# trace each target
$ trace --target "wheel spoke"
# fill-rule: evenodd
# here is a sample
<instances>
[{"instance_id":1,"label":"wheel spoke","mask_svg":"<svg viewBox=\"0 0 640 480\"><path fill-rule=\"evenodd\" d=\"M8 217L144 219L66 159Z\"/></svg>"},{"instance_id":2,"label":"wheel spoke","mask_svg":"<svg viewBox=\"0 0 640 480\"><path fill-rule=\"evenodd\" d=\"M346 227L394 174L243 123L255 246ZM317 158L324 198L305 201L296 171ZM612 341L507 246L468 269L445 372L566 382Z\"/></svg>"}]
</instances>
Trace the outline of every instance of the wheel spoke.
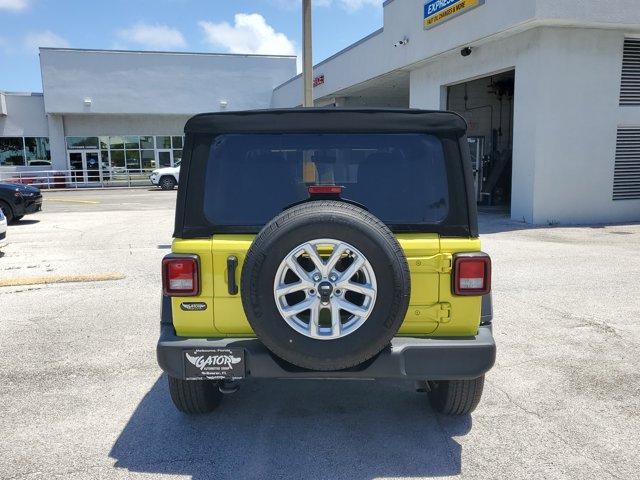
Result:
<instances>
[{"instance_id":1,"label":"wheel spoke","mask_svg":"<svg viewBox=\"0 0 640 480\"><path fill-rule=\"evenodd\" d=\"M340 308L337 302L333 301L335 302L331 302L331 338L339 338L342 332L342 328L340 314Z\"/></svg>"},{"instance_id":2,"label":"wheel spoke","mask_svg":"<svg viewBox=\"0 0 640 480\"><path fill-rule=\"evenodd\" d=\"M353 261L351 265L341 274L340 281L343 282L348 282L362 267L365 263L365 259L360 256L356 256Z\"/></svg>"},{"instance_id":3,"label":"wheel spoke","mask_svg":"<svg viewBox=\"0 0 640 480\"><path fill-rule=\"evenodd\" d=\"M276 295L278 298L307 289L313 287L313 284L310 282L304 281L300 281L292 284L281 284L276 290Z\"/></svg>"},{"instance_id":4,"label":"wheel spoke","mask_svg":"<svg viewBox=\"0 0 640 480\"><path fill-rule=\"evenodd\" d=\"M320 337L319 315L320 311L319 305L315 304L310 311L311 312L309 324L309 333L312 338L316 338Z\"/></svg>"},{"instance_id":5,"label":"wheel spoke","mask_svg":"<svg viewBox=\"0 0 640 480\"><path fill-rule=\"evenodd\" d=\"M317 270L324 276L326 275L325 270L325 265L314 246L308 243L303 246L302 248L306 254L307 254Z\"/></svg>"},{"instance_id":6,"label":"wheel spoke","mask_svg":"<svg viewBox=\"0 0 640 480\"><path fill-rule=\"evenodd\" d=\"M318 300L316 297L311 297L292 306L284 307L283 312L287 318L298 314L310 309L314 309L313 307L317 306Z\"/></svg>"},{"instance_id":7,"label":"wheel spoke","mask_svg":"<svg viewBox=\"0 0 640 480\"><path fill-rule=\"evenodd\" d=\"M376 295L376 291L371 285L367 284L361 284L352 282L348 280L336 284L336 288L360 294L372 298Z\"/></svg>"},{"instance_id":8,"label":"wheel spoke","mask_svg":"<svg viewBox=\"0 0 640 480\"><path fill-rule=\"evenodd\" d=\"M292 272L303 282L312 282L308 272L302 268L295 257L290 254L285 260L287 265Z\"/></svg>"},{"instance_id":9,"label":"wheel spoke","mask_svg":"<svg viewBox=\"0 0 640 480\"><path fill-rule=\"evenodd\" d=\"M331 255L326 264L326 274L330 274L344 253L348 248L347 246L341 243L335 247Z\"/></svg>"},{"instance_id":10,"label":"wheel spoke","mask_svg":"<svg viewBox=\"0 0 640 480\"><path fill-rule=\"evenodd\" d=\"M368 313L369 309L361 307L346 300L337 300L336 303L338 308L346 311L360 317L364 316Z\"/></svg>"}]
</instances>

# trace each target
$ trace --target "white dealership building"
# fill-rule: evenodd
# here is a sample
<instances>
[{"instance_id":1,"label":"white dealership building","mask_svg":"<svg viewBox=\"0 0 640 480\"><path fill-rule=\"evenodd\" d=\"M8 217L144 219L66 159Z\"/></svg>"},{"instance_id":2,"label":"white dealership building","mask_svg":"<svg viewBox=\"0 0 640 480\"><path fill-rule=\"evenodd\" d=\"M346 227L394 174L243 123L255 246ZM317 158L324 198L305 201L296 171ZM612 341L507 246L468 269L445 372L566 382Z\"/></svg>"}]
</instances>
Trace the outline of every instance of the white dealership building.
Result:
<instances>
[{"instance_id":1,"label":"white dealership building","mask_svg":"<svg viewBox=\"0 0 640 480\"><path fill-rule=\"evenodd\" d=\"M532 223L580 223L640 221L640 5L637 0L582 1L540 0L389 0L384 3L384 27L314 66L314 92L317 106L354 107L392 107L454 110L468 120L471 157L475 173L478 203L510 209L512 218ZM53 169L87 168L87 151L98 152L102 168L117 166L137 168L170 163L180 154L182 126L189 115L202 111L295 107L302 103L302 78L295 76L295 58L283 57L40 49L44 94L3 94L0 102L0 169L24 169L41 155L46 137ZM22 138L22 165L6 165L6 146L20 143L14 139Z\"/></svg>"}]
</instances>

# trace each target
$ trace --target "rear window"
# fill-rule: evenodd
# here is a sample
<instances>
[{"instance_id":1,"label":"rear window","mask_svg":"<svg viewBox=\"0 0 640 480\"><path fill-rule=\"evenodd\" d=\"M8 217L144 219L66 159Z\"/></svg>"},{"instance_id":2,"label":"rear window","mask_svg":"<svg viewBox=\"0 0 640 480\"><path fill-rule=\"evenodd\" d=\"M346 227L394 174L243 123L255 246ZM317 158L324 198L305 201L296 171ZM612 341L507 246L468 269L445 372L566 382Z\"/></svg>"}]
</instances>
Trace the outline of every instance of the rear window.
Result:
<instances>
[{"instance_id":1,"label":"rear window","mask_svg":"<svg viewBox=\"0 0 640 480\"><path fill-rule=\"evenodd\" d=\"M204 212L210 224L228 226L262 226L290 205L309 199L308 187L312 185L339 185L343 187L342 198L361 204L388 225L413 225L438 223L446 218L449 210L449 197L445 157L440 138L427 134L226 134L215 137L211 146L206 172L206 180Z\"/></svg>"}]
</instances>

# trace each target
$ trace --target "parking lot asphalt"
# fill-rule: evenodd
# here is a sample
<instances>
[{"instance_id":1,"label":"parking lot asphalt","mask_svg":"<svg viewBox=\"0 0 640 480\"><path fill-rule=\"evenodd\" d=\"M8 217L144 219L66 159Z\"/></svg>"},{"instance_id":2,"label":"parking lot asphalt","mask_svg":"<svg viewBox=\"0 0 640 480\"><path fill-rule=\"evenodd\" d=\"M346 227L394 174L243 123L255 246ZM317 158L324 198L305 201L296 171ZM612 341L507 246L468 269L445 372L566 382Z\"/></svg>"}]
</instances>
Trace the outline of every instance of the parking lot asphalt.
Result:
<instances>
[{"instance_id":1,"label":"parking lot asphalt","mask_svg":"<svg viewBox=\"0 0 640 480\"><path fill-rule=\"evenodd\" d=\"M248 381L212 415L190 418L176 412L170 401L165 380L155 362L155 345L159 330L160 260L170 249L175 193L144 190L45 192L44 211L8 228L9 245L0 259L0 280L12 279L14 285L0 288L0 478L217 478L365 479L450 477L477 478L627 479L640 477L640 225L531 228L496 214L480 215L483 247L494 259L494 332L498 345L497 364L488 375L483 400L471 417L450 418L434 414L424 395L414 391L413 385L398 382L292 381ZM24 279L55 276L84 278L80 283L26 284Z\"/></svg>"}]
</instances>

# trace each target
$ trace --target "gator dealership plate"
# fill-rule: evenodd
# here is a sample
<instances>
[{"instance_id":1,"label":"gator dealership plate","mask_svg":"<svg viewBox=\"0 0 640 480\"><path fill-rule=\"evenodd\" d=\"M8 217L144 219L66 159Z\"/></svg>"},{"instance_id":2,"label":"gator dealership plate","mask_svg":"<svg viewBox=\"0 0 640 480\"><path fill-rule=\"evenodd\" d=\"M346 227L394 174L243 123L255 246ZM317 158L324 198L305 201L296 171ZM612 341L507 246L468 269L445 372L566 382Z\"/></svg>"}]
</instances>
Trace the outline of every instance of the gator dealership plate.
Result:
<instances>
[{"instance_id":1,"label":"gator dealership plate","mask_svg":"<svg viewBox=\"0 0 640 480\"><path fill-rule=\"evenodd\" d=\"M189 380L208 379L215 380L225 379L230 380L236 380L244 378L245 374L245 354L244 349L238 348L209 348L205 349L186 350L182 353L184 354L185 378Z\"/></svg>"}]
</instances>

